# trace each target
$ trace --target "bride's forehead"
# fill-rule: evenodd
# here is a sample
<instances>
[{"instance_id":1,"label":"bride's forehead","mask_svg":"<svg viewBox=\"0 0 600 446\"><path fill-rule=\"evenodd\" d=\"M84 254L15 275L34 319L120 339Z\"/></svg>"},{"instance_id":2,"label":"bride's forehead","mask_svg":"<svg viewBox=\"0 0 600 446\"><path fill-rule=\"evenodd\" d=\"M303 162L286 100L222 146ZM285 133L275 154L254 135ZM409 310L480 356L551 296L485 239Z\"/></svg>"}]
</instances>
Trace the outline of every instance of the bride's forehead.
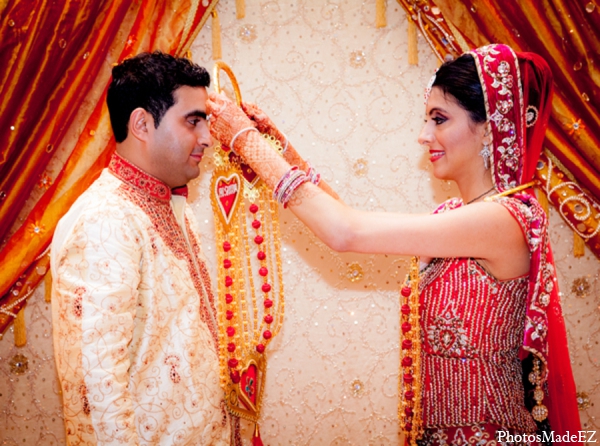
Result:
<instances>
[{"instance_id":1,"label":"bride's forehead","mask_svg":"<svg viewBox=\"0 0 600 446\"><path fill-rule=\"evenodd\" d=\"M449 111L454 110L457 108L462 110L462 108L459 104L456 98L450 94L444 92L441 88L437 87L433 87L430 94L426 104L426 114L433 110L442 108Z\"/></svg>"}]
</instances>

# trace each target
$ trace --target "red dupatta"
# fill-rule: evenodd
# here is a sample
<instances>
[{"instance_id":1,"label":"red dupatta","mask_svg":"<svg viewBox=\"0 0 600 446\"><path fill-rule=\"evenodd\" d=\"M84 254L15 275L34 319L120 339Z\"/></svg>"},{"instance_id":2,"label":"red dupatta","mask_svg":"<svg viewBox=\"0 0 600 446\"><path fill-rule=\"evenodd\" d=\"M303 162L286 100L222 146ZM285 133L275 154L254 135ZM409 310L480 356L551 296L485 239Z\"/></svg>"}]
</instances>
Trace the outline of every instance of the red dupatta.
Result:
<instances>
[{"instance_id":1,"label":"red dupatta","mask_svg":"<svg viewBox=\"0 0 600 446\"><path fill-rule=\"evenodd\" d=\"M496 189L500 192L506 192L532 181L541 152L551 108L552 84L552 74L546 62L538 55L531 53L516 53L506 45L495 44L479 48L470 53L475 59L484 95L487 114L492 136L491 155L492 176ZM540 389L547 383L547 390L533 412L535 418L543 417L546 406L551 427L555 437L555 443L561 443L557 435L577 434L581 427L576 399L576 391L570 364L566 333L559 296L554 262L547 231L547 221L532 222L535 249L531 253L530 277L525 330L521 358L533 354L541 363L538 379ZM514 196L525 203L536 201L533 189L529 187Z\"/></svg>"}]
</instances>

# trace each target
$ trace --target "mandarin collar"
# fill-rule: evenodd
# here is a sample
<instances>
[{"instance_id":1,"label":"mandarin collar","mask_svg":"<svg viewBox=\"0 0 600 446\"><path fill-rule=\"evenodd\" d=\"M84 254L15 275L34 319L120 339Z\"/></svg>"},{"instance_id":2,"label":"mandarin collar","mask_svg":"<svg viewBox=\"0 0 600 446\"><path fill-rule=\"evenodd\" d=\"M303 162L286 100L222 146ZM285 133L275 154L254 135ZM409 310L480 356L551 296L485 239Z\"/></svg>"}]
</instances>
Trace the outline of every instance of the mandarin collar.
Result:
<instances>
[{"instance_id":1,"label":"mandarin collar","mask_svg":"<svg viewBox=\"0 0 600 446\"><path fill-rule=\"evenodd\" d=\"M137 190L156 199L164 201L170 201L172 193L167 184L139 168L115 152L112 156L108 167L109 171L117 177Z\"/></svg>"}]
</instances>

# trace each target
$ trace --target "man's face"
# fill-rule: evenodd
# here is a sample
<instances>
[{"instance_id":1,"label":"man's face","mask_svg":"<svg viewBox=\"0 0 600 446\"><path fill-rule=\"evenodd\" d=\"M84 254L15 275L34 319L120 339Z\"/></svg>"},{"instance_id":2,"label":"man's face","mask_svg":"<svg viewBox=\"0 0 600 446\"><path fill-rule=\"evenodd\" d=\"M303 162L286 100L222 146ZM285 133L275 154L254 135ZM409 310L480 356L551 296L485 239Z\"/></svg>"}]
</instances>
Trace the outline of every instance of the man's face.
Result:
<instances>
[{"instance_id":1,"label":"man's face","mask_svg":"<svg viewBox=\"0 0 600 446\"><path fill-rule=\"evenodd\" d=\"M205 87L196 87L182 86L173 92L175 104L167 110L158 127L154 128L153 122L147 127L149 132L148 153L151 158L152 174L172 188L184 185L198 176L200 172L199 165L205 149L211 145L211 139L206 114L206 101L208 97Z\"/></svg>"}]
</instances>

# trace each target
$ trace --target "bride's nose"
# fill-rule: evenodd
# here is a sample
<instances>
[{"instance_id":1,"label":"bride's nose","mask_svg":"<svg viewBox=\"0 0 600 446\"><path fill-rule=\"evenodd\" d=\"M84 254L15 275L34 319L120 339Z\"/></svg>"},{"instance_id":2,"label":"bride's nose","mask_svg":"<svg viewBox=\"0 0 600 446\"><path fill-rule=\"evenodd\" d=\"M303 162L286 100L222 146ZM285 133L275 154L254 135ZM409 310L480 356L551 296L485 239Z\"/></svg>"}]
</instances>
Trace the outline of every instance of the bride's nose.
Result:
<instances>
[{"instance_id":1,"label":"bride's nose","mask_svg":"<svg viewBox=\"0 0 600 446\"><path fill-rule=\"evenodd\" d=\"M432 139L432 134L430 130L429 129L428 123L426 122L421 130L421 131L418 138L418 143L422 145L428 145L431 143Z\"/></svg>"}]
</instances>

